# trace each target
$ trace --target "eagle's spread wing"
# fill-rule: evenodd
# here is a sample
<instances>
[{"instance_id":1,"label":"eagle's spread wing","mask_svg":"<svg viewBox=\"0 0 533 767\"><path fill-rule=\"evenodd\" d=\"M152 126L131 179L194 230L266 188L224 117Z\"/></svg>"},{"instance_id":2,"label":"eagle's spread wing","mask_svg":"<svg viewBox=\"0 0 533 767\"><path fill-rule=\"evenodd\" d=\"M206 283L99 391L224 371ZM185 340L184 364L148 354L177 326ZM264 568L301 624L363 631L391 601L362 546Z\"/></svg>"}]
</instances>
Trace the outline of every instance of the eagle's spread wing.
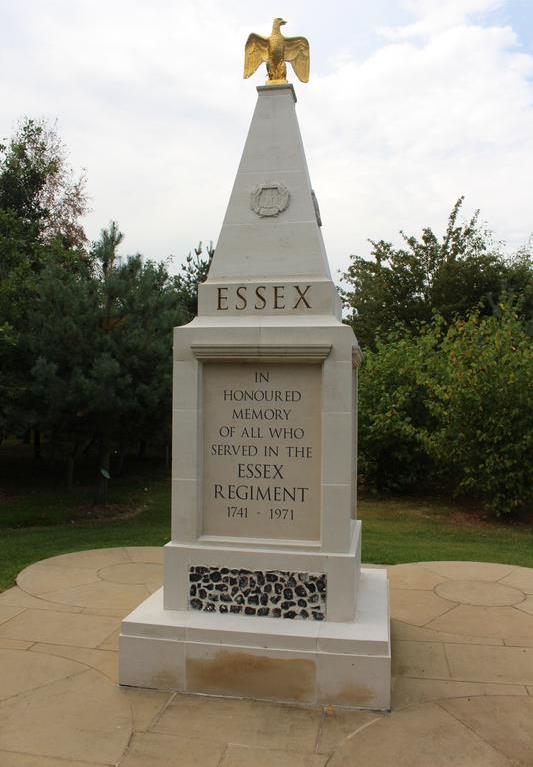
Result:
<instances>
[{"instance_id":1,"label":"eagle's spread wing","mask_svg":"<svg viewBox=\"0 0 533 767\"><path fill-rule=\"evenodd\" d=\"M245 47L244 78L250 77L262 63L268 61L268 39L264 38L256 33L251 33L248 38Z\"/></svg>"},{"instance_id":2,"label":"eagle's spread wing","mask_svg":"<svg viewBox=\"0 0 533 767\"><path fill-rule=\"evenodd\" d=\"M303 82L308 82L309 78L310 58L308 40L304 37L300 36L298 37L289 37L285 38L285 42L284 59L290 62L298 78Z\"/></svg>"}]
</instances>

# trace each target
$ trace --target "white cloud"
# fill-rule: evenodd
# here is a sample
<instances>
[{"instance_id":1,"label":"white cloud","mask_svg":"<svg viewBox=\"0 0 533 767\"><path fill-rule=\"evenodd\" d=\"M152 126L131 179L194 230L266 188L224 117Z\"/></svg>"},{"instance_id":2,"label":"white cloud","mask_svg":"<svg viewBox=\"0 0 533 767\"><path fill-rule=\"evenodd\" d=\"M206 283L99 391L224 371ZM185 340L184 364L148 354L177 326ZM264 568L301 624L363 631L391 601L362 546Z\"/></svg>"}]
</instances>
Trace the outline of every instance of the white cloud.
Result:
<instances>
[{"instance_id":1,"label":"white cloud","mask_svg":"<svg viewBox=\"0 0 533 767\"><path fill-rule=\"evenodd\" d=\"M399 18L397 0L376 0L370 13L366 0L338 0L324 19L323 4L314 0L291 0L288 34L308 33L312 47L312 74L309 86L297 85L299 117L312 178L319 198L332 268L346 267L349 252L368 253L367 237L396 239L399 228L417 231L424 225L442 226L454 201L464 192L470 210L477 206L499 237L517 247L532 230L529 189L533 172L533 57L521 51L511 27L487 26L485 14L503 4L495 0L412 0L404 6L410 15ZM4 74L0 84L0 135L9 135L20 114L57 118L74 166L87 168L94 210L86 225L91 238L114 217L127 235L123 250L160 258L174 252L180 260L198 239L217 238L251 116L261 76L242 81L242 47L249 31L267 32L272 20L259 0L192 1L90 0L25 0L24 4L0 0L0 66ZM333 49L335 24L342 24L342 56ZM361 54L361 38L375 39L373 52ZM375 37L376 28L388 25L387 38ZM395 28L389 28L393 8Z\"/></svg>"},{"instance_id":2,"label":"white cloud","mask_svg":"<svg viewBox=\"0 0 533 767\"><path fill-rule=\"evenodd\" d=\"M326 240L334 261L339 264L347 248L364 256L368 251L364 237L398 240L398 228L419 232L423 225L442 227L455 200L465 193L467 212L480 206L482 216L511 247L519 246L533 229L529 189L533 171L533 57L519 51L513 31L507 27L483 27L476 24L445 25L422 42L408 39L386 43L364 61L345 61L331 74L318 78L302 106L302 122L308 132L312 128L313 175L327 227ZM312 119L319 109L323 117L319 122ZM417 3L429 7L435 3Z\"/></svg>"},{"instance_id":3,"label":"white cloud","mask_svg":"<svg viewBox=\"0 0 533 767\"><path fill-rule=\"evenodd\" d=\"M413 23L397 27L382 27L381 31L384 36L395 39L410 37L427 36L440 31L467 23L470 17L495 10L504 5L505 0L404 0L404 5L417 20Z\"/></svg>"}]
</instances>

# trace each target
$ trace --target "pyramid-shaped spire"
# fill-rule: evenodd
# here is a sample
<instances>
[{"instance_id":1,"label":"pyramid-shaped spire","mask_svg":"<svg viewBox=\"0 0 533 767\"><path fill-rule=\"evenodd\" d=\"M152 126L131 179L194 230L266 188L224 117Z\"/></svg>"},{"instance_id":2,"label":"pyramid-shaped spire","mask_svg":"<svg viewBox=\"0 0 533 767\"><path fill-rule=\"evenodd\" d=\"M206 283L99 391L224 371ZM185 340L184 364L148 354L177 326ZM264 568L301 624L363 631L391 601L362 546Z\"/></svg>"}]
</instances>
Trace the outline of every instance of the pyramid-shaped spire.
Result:
<instances>
[{"instance_id":1,"label":"pyramid-shaped spire","mask_svg":"<svg viewBox=\"0 0 533 767\"><path fill-rule=\"evenodd\" d=\"M242 281L293 279L332 280L320 228L318 206L313 193L295 109L296 97L292 85L258 86L258 99L207 282L217 282L221 280Z\"/></svg>"}]
</instances>

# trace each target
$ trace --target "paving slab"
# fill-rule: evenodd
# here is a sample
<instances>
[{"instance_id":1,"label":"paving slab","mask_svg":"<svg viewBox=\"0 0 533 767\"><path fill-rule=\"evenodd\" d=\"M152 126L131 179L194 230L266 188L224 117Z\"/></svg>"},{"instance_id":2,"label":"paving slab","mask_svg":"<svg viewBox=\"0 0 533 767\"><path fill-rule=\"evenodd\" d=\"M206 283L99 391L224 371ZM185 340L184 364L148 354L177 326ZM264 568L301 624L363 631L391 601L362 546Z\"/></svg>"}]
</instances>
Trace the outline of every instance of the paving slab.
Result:
<instances>
[{"instance_id":1,"label":"paving slab","mask_svg":"<svg viewBox=\"0 0 533 767\"><path fill-rule=\"evenodd\" d=\"M162 547L126 547L124 550L126 556L130 561L137 562L152 563L163 564L164 552Z\"/></svg>"},{"instance_id":2,"label":"paving slab","mask_svg":"<svg viewBox=\"0 0 533 767\"><path fill-rule=\"evenodd\" d=\"M171 699L174 694L168 692L130 688L124 688L123 692L130 705L133 719L133 728L136 733L147 731L154 724L156 719Z\"/></svg>"},{"instance_id":3,"label":"paving slab","mask_svg":"<svg viewBox=\"0 0 533 767\"><path fill-rule=\"evenodd\" d=\"M131 714L129 705L119 689L102 675L92 670L84 670L81 674L54 681L29 693L16 696L0 703L0 750L23 752L60 759L83 760L113 764L117 762L124 752L131 735ZM35 654L31 657L45 659Z\"/></svg>"},{"instance_id":4,"label":"paving slab","mask_svg":"<svg viewBox=\"0 0 533 767\"><path fill-rule=\"evenodd\" d=\"M194 737L217 742L228 742L252 746L271 747L273 743L283 750L314 752L319 732L323 712L318 708L303 708L245 700L182 695L178 694L166 709L157 723L152 729L156 732Z\"/></svg>"},{"instance_id":5,"label":"paving slab","mask_svg":"<svg viewBox=\"0 0 533 767\"><path fill-rule=\"evenodd\" d=\"M289 764L293 767L325 767L328 757L316 754L296 754L290 751L274 749L263 749L230 744L226 750L219 767L278 767Z\"/></svg>"},{"instance_id":6,"label":"paving slab","mask_svg":"<svg viewBox=\"0 0 533 767\"><path fill-rule=\"evenodd\" d=\"M327 706L323 709L116 687L118 635L122 616L162 583L162 549L151 547L125 547L61 555L26 568L20 580L28 591L18 586L0 594L0 698L0 767L158 767L165 765L184 767L279 767L351 767L360 764L370 767L392 763L400 767L512 767L532 765L530 723L533 719L533 569L491 563L439 562L388 566L392 597L393 709L391 714L355 711Z\"/></svg>"},{"instance_id":7,"label":"paving slab","mask_svg":"<svg viewBox=\"0 0 533 767\"><path fill-rule=\"evenodd\" d=\"M48 593L49 599L55 602L96 609L101 608L111 608L129 611L133 610L136 606L151 594L144 585L123 583L116 583L100 580L94 582Z\"/></svg>"},{"instance_id":8,"label":"paving slab","mask_svg":"<svg viewBox=\"0 0 533 767\"><path fill-rule=\"evenodd\" d=\"M378 721L384 715L378 712L362 711L350 711L337 708L327 707L324 712L318 740L316 750L319 754L331 754L347 737L352 737L364 728Z\"/></svg>"},{"instance_id":9,"label":"paving slab","mask_svg":"<svg viewBox=\"0 0 533 767\"><path fill-rule=\"evenodd\" d=\"M98 583L97 571L79 567L64 567L56 565L36 564L28 567L17 576L17 585L24 591L34 596L41 596L67 588L71 588L79 585L91 583Z\"/></svg>"},{"instance_id":10,"label":"paving slab","mask_svg":"<svg viewBox=\"0 0 533 767\"><path fill-rule=\"evenodd\" d=\"M4 751L0 751L0 764L3 767L110 767L102 763L97 763L85 761L62 760L59 764L57 758L51 758L33 755L25 753L19 753Z\"/></svg>"},{"instance_id":11,"label":"paving slab","mask_svg":"<svg viewBox=\"0 0 533 767\"><path fill-rule=\"evenodd\" d=\"M472 697L476 696L525 695L529 693L524 685L516 684L506 684L474 682L466 682L454 680L446 680L403 677L394 677L392 685L392 710L395 711L415 704L452 698Z\"/></svg>"},{"instance_id":12,"label":"paving slab","mask_svg":"<svg viewBox=\"0 0 533 767\"><path fill-rule=\"evenodd\" d=\"M533 684L533 648L516 647L482 646L451 644L445 647L452 678L467 681L480 681L519 684Z\"/></svg>"},{"instance_id":13,"label":"paving slab","mask_svg":"<svg viewBox=\"0 0 533 767\"><path fill-rule=\"evenodd\" d=\"M395 642L392 651L392 675L397 676L409 676L419 678L428 677L438 679L450 678L450 673L443 643L402 640Z\"/></svg>"},{"instance_id":14,"label":"paving slab","mask_svg":"<svg viewBox=\"0 0 533 767\"><path fill-rule=\"evenodd\" d=\"M392 618L414 625L423 626L454 607L456 603L440 597L432 591L410 589L390 588L390 613Z\"/></svg>"},{"instance_id":15,"label":"paving slab","mask_svg":"<svg viewBox=\"0 0 533 767\"><path fill-rule=\"evenodd\" d=\"M496 697L478 697L444 701L440 703L441 707L473 731L494 748L511 759L526 765L533 765L533 698L529 697L500 696Z\"/></svg>"},{"instance_id":16,"label":"paving slab","mask_svg":"<svg viewBox=\"0 0 533 767\"><path fill-rule=\"evenodd\" d=\"M32 646L33 642L6 638L0 637L0 649L11 649L26 650Z\"/></svg>"},{"instance_id":17,"label":"paving slab","mask_svg":"<svg viewBox=\"0 0 533 767\"><path fill-rule=\"evenodd\" d=\"M489 644L502 645L506 643L502 638L494 637L488 637L479 635L481 627L478 626L477 635L473 636L466 634L457 634L439 631L430 628L417 626L393 619L391 621L391 635L393 643L397 640L426 641L435 642L479 644Z\"/></svg>"},{"instance_id":18,"label":"paving slab","mask_svg":"<svg viewBox=\"0 0 533 767\"><path fill-rule=\"evenodd\" d=\"M413 589L431 591L439 584L448 580L445 576L433 572L423 567L410 564L404 565L396 565L388 568L389 583L391 588L396 588Z\"/></svg>"},{"instance_id":19,"label":"paving slab","mask_svg":"<svg viewBox=\"0 0 533 767\"><path fill-rule=\"evenodd\" d=\"M45 610L50 610L77 613L82 612L82 608L69 605L63 605L59 603L55 603L44 597L36 597L28 593L17 586L0 593L0 604L5 605L12 605L23 608L31 608Z\"/></svg>"},{"instance_id":20,"label":"paving slab","mask_svg":"<svg viewBox=\"0 0 533 767\"><path fill-rule=\"evenodd\" d=\"M533 636L532 630L533 626L530 615L512 606L495 606L491 607L461 604L449 611L433 619L426 624L426 628L446 632L470 635L477 633L482 628L485 636L499 639L528 638Z\"/></svg>"},{"instance_id":21,"label":"paving slab","mask_svg":"<svg viewBox=\"0 0 533 767\"><path fill-rule=\"evenodd\" d=\"M334 753L328 763L328 767L347 767L351 765L364 765L368 767L382 767L389 764L399 767L515 767L508 758L496 750L437 704L429 703L420 706L410 707L382 719L344 742Z\"/></svg>"},{"instance_id":22,"label":"paving slab","mask_svg":"<svg viewBox=\"0 0 533 767\"><path fill-rule=\"evenodd\" d=\"M434 591L437 595L452 601L470 605L492 606L516 605L526 599L524 592L514 587L496 582L465 580L449 580L435 585Z\"/></svg>"},{"instance_id":23,"label":"paving slab","mask_svg":"<svg viewBox=\"0 0 533 767\"><path fill-rule=\"evenodd\" d=\"M93 570L97 570L107 566L121 562L131 561L126 550L120 547L116 548L107 548L95 549L58 555L41 561L39 565L58 566L68 568L87 568Z\"/></svg>"},{"instance_id":24,"label":"paving slab","mask_svg":"<svg viewBox=\"0 0 533 767\"><path fill-rule=\"evenodd\" d=\"M102 568L98 572L98 577L102 580L125 584L141 584L157 582L161 585L163 582L163 564L146 562L128 562L126 563L121 563Z\"/></svg>"},{"instance_id":25,"label":"paving slab","mask_svg":"<svg viewBox=\"0 0 533 767\"><path fill-rule=\"evenodd\" d=\"M118 672L116 655L114 652L82 647L75 647L64 645L57 645L42 643L34 643L31 648L31 653L37 652L42 654L55 656L73 660L87 668L92 668L102 673L106 676L114 683L118 683Z\"/></svg>"},{"instance_id":26,"label":"paving slab","mask_svg":"<svg viewBox=\"0 0 533 767\"><path fill-rule=\"evenodd\" d=\"M178 736L147 733L141 733L134 736L126 754L120 762L120 767L179 767L218 767L225 749L225 744Z\"/></svg>"},{"instance_id":27,"label":"paving slab","mask_svg":"<svg viewBox=\"0 0 533 767\"><path fill-rule=\"evenodd\" d=\"M118 619L100 616L91 616L58 612L27 609L21 613L0 626L0 637L28 640L53 644L63 644L84 647L95 647L106 639L119 623Z\"/></svg>"},{"instance_id":28,"label":"paving slab","mask_svg":"<svg viewBox=\"0 0 533 767\"><path fill-rule=\"evenodd\" d=\"M0 624L4 623L23 611L24 608L13 606L14 605L2 604L0 602Z\"/></svg>"},{"instance_id":29,"label":"paving slab","mask_svg":"<svg viewBox=\"0 0 533 767\"><path fill-rule=\"evenodd\" d=\"M523 611L529 613L527 614L533 615L533 595L529 595L519 604L515 604L516 608Z\"/></svg>"},{"instance_id":30,"label":"paving slab","mask_svg":"<svg viewBox=\"0 0 533 767\"><path fill-rule=\"evenodd\" d=\"M501 579L500 583L517 588L527 594L533 594L533 568L528 568L515 566L512 569L511 573Z\"/></svg>"},{"instance_id":31,"label":"paving slab","mask_svg":"<svg viewBox=\"0 0 533 767\"><path fill-rule=\"evenodd\" d=\"M40 688L53 681L59 680L85 671L83 666L68 659L56 658L46 658L21 650L0 650L0 667L2 671L0 689L0 701L30 690Z\"/></svg>"},{"instance_id":32,"label":"paving slab","mask_svg":"<svg viewBox=\"0 0 533 767\"><path fill-rule=\"evenodd\" d=\"M479 580L494 582L504 578L513 572L514 566L496 563L453 561L422 562L417 565L432 572L454 580L470 580L481 581Z\"/></svg>"}]
</instances>

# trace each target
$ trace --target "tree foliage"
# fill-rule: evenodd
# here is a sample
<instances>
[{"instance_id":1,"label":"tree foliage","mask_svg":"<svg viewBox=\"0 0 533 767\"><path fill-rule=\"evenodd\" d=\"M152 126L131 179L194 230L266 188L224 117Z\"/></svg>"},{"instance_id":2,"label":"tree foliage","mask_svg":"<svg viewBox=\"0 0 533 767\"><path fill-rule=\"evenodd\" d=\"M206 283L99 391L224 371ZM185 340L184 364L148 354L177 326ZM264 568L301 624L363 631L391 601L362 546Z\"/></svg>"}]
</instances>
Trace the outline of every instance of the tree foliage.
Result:
<instances>
[{"instance_id":1,"label":"tree foliage","mask_svg":"<svg viewBox=\"0 0 533 767\"><path fill-rule=\"evenodd\" d=\"M82 245L86 239L80 220L88 209L85 174L75 177L69 165L66 150L55 128L42 121L25 118L20 123L14 137L6 144L0 144L0 209L14 213L25 225L33 226L40 242L48 244L59 238L67 248Z\"/></svg>"},{"instance_id":2,"label":"tree foliage","mask_svg":"<svg viewBox=\"0 0 533 767\"><path fill-rule=\"evenodd\" d=\"M179 273L176 277L175 286L182 304L186 308L189 320L191 320L198 314L198 285L206 279L214 253L213 243L211 241L206 248L206 254L203 255L202 240L194 250L194 256L189 252L185 262L181 266Z\"/></svg>"},{"instance_id":3,"label":"tree foliage","mask_svg":"<svg viewBox=\"0 0 533 767\"><path fill-rule=\"evenodd\" d=\"M493 241L490 233L480 225L478 212L468 221L461 223L459 219L463 198L460 198L451 211L444 236L440 239L431 228L425 228L420 238L400 232L405 245L396 249L389 241L372 241L371 261L354 255L351 264L342 277L346 286L342 292L345 304L350 311L347 320L352 326L363 348L374 347L378 336L385 334L400 325L406 333L416 333L421 323L431 321L433 314L438 313L448 324L458 317L464 318L474 309L489 315L503 292L511 290L520 294L531 289L531 255L527 248L512 261L505 258ZM531 299L528 304L523 304L523 311L531 311Z\"/></svg>"},{"instance_id":4,"label":"tree foliage","mask_svg":"<svg viewBox=\"0 0 533 767\"><path fill-rule=\"evenodd\" d=\"M99 485L98 500L105 502L109 475L119 469L130 446L152 439L168 443L171 428L172 328L193 318L196 310L198 282L205 278L213 251L211 245L204 258L201 243L176 276L170 275L166 265L145 260L138 254L124 260L117 255L124 236L115 221L102 231L98 240L88 247L80 218L87 209L83 175L76 179L69 168L64 147L54 129L39 121L24 120L13 139L0 147L0 437L33 433L44 437L43 444L67 460L69 484L72 480L76 455L88 449L98 452Z\"/></svg>"},{"instance_id":5,"label":"tree foliage","mask_svg":"<svg viewBox=\"0 0 533 767\"><path fill-rule=\"evenodd\" d=\"M533 499L533 466L530 459L533 449L533 349L516 301L503 299L490 317L473 311L466 320L457 319L449 325L440 317L423 326L417 336L397 334L377 341L376 349L367 351L361 374L360 393L360 469L367 482L381 489L418 491L433 488L481 499L487 508L497 514L508 514L528 506Z\"/></svg>"}]
</instances>

